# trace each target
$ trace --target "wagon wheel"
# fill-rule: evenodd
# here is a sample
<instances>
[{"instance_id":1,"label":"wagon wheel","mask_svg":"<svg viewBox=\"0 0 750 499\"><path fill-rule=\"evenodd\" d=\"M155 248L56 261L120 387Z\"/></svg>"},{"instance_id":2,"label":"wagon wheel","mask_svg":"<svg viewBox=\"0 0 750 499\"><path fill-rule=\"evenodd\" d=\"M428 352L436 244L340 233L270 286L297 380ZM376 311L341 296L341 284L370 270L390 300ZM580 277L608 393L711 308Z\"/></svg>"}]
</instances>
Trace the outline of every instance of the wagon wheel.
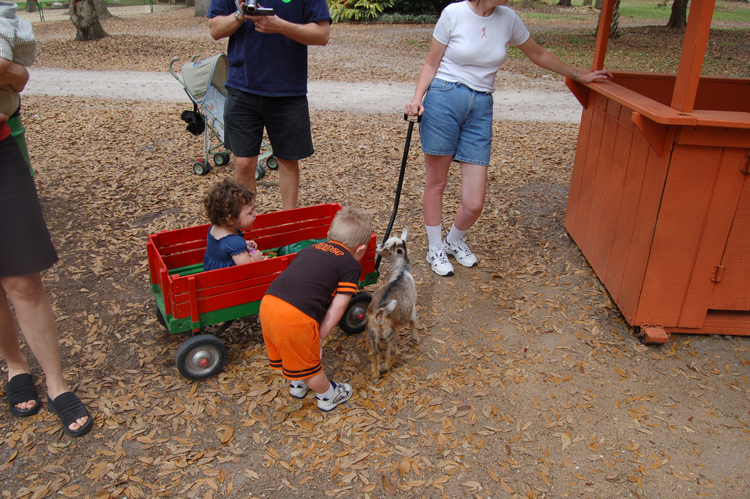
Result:
<instances>
[{"instance_id":1,"label":"wagon wheel","mask_svg":"<svg viewBox=\"0 0 750 499\"><path fill-rule=\"evenodd\" d=\"M337 325L346 333L350 335L358 334L364 331L366 326L366 311L372 299L371 295L364 292L360 292L351 299L343 316Z\"/></svg>"},{"instance_id":2,"label":"wagon wheel","mask_svg":"<svg viewBox=\"0 0 750 499\"><path fill-rule=\"evenodd\" d=\"M203 380L218 374L226 363L227 352L221 340L213 335L204 334L197 335L185 341L178 350L176 356L176 361L177 367L181 375L187 379L194 381Z\"/></svg>"},{"instance_id":3,"label":"wagon wheel","mask_svg":"<svg viewBox=\"0 0 750 499\"><path fill-rule=\"evenodd\" d=\"M276 170L279 166L277 158L273 155L270 155L266 160L266 167L272 170Z\"/></svg>"},{"instance_id":4,"label":"wagon wheel","mask_svg":"<svg viewBox=\"0 0 750 499\"><path fill-rule=\"evenodd\" d=\"M168 329L167 323L165 318L161 310L157 304L155 307L155 313L157 321L166 329Z\"/></svg>"}]
</instances>

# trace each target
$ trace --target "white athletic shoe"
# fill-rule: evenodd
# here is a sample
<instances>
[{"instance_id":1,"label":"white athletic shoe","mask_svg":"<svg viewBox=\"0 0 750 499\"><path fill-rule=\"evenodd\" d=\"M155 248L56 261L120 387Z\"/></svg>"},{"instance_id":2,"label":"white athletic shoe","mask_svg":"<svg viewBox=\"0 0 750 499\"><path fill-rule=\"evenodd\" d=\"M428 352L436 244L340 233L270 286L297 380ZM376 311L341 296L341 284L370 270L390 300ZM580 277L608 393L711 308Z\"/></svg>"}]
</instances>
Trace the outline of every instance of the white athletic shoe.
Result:
<instances>
[{"instance_id":1,"label":"white athletic shoe","mask_svg":"<svg viewBox=\"0 0 750 499\"><path fill-rule=\"evenodd\" d=\"M444 247L447 254L454 257L458 263L466 267L473 267L477 265L478 261L476 257L465 243L467 237L463 237L458 243L452 244L447 242L447 240L444 241Z\"/></svg>"},{"instance_id":2,"label":"white athletic shoe","mask_svg":"<svg viewBox=\"0 0 750 499\"><path fill-rule=\"evenodd\" d=\"M353 391L351 385L344 383L338 383L332 382L334 385L334 395L329 399L322 399L319 394L317 397L317 403L318 407L321 411L328 412L336 408L340 404L345 402L351 398Z\"/></svg>"},{"instance_id":3,"label":"white athletic shoe","mask_svg":"<svg viewBox=\"0 0 750 499\"><path fill-rule=\"evenodd\" d=\"M310 389L303 380L296 380L291 383L290 389L290 394L293 398L302 399L304 398Z\"/></svg>"},{"instance_id":4,"label":"white athletic shoe","mask_svg":"<svg viewBox=\"0 0 750 499\"><path fill-rule=\"evenodd\" d=\"M454 275L454 269L452 265L448 260L446 253L446 246L445 244L437 248L428 248L427 256L426 259L431 265L433 272L440 276L450 276Z\"/></svg>"}]
</instances>

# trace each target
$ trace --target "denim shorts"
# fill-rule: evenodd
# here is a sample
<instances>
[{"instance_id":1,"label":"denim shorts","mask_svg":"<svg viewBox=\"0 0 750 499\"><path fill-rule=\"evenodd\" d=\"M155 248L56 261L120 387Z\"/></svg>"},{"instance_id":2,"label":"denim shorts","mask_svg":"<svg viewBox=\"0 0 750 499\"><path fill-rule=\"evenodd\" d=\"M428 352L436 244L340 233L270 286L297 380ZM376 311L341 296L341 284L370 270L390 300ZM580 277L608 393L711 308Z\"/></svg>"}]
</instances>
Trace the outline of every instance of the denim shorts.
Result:
<instances>
[{"instance_id":1,"label":"denim shorts","mask_svg":"<svg viewBox=\"0 0 750 499\"><path fill-rule=\"evenodd\" d=\"M253 157L259 154L264 127L265 127L275 155L282 159L292 161L301 160L314 154L307 96L267 97L253 94L227 87L228 93L225 103L224 123L225 127L225 147L238 157Z\"/></svg>"},{"instance_id":2,"label":"denim shorts","mask_svg":"<svg viewBox=\"0 0 750 499\"><path fill-rule=\"evenodd\" d=\"M440 156L453 156L456 161L485 166L489 166L492 141L493 97L491 93L475 91L463 84L456 82L450 82L435 78L432 82L423 102L425 110L419 128L423 153Z\"/></svg>"}]
</instances>

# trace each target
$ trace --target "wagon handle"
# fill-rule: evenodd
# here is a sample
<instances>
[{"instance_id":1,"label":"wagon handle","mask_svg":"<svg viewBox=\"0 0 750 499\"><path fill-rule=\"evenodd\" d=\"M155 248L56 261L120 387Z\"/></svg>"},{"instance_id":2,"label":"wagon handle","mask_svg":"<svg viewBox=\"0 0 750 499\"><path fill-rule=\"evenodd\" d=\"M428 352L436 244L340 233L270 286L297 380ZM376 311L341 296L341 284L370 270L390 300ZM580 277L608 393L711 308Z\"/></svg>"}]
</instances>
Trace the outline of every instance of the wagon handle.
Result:
<instances>
[{"instance_id":1,"label":"wagon handle","mask_svg":"<svg viewBox=\"0 0 750 499\"><path fill-rule=\"evenodd\" d=\"M408 122L408 128L402 160L397 188L395 198L393 210L383 241L384 242L389 238L397 213L400 199L410 145L414 124L421 122L421 114L415 117L404 114L404 120ZM382 257L378 254L375 264L375 270L378 271Z\"/></svg>"}]
</instances>

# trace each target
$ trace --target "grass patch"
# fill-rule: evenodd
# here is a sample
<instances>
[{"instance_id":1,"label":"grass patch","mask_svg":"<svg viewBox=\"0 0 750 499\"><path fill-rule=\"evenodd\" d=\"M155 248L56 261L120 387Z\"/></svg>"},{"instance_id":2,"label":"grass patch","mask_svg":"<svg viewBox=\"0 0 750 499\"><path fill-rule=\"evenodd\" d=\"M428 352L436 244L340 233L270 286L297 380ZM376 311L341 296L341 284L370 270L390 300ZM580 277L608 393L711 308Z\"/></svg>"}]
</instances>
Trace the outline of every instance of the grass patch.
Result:
<instances>
[{"instance_id":1,"label":"grass patch","mask_svg":"<svg viewBox=\"0 0 750 499\"><path fill-rule=\"evenodd\" d=\"M613 70L629 70L668 73L675 73L678 68L684 34L684 30L677 30L659 26L622 27L620 37L609 41L605 62L606 67ZM711 29L702 74L750 77L750 29ZM537 42L562 60L572 65L583 67L590 67L596 41L595 33L590 29L576 32L566 31L543 31L532 33ZM517 48L511 47L508 51L508 60L522 61L526 58Z\"/></svg>"},{"instance_id":2,"label":"grass patch","mask_svg":"<svg viewBox=\"0 0 750 499\"><path fill-rule=\"evenodd\" d=\"M556 7L557 0L544 0L535 3L534 7L526 8L522 7L522 0L508 2L517 12L522 19L551 21L556 20L563 22L573 20L578 21L598 18L598 10L586 15L578 9L583 6L583 0L573 0L573 9ZM671 2L665 4L656 0L621 0L620 9L621 20L658 23L662 22L666 23L671 14ZM750 4L735 2L719 1L716 5L712 19L719 21L742 22L750 22Z\"/></svg>"}]
</instances>

